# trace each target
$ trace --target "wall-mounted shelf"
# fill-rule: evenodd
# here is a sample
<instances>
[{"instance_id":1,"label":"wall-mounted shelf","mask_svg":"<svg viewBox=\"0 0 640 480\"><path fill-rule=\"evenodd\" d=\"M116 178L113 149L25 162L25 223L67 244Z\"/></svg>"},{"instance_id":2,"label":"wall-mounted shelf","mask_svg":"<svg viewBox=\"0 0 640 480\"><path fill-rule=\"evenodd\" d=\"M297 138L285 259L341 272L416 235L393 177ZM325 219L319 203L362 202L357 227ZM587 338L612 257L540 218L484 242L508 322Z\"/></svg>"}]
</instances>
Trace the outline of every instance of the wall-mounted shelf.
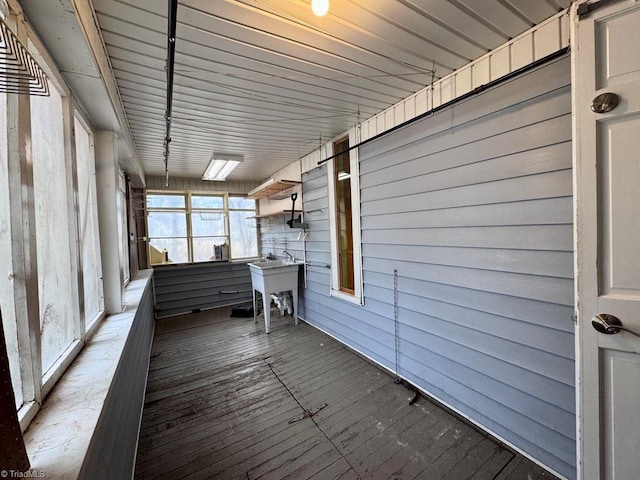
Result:
<instances>
[{"instance_id":1,"label":"wall-mounted shelf","mask_svg":"<svg viewBox=\"0 0 640 480\"><path fill-rule=\"evenodd\" d=\"M265 218L283 215L291 215L292 211L291 209L287 210L282 210L271 213L258 215L249 217L245 217L248 219L256 219ZM292 213L296 214L303 213L301 210L296 210Z\"/></svg>"},{"instance_id":2,"label":"wall-mounted shelf","mask_svg":"<svg viewBox=\"0 0 640 480\"><path fill-rule=\"evenodd\" d=\"M283 199L289 197L284 193L288 190L302 183L300 181L286 180L277 180L279 181L270 180L252 190L247 194L247 198L256 200L264 198Z\"/></svg>"}]
</instances>

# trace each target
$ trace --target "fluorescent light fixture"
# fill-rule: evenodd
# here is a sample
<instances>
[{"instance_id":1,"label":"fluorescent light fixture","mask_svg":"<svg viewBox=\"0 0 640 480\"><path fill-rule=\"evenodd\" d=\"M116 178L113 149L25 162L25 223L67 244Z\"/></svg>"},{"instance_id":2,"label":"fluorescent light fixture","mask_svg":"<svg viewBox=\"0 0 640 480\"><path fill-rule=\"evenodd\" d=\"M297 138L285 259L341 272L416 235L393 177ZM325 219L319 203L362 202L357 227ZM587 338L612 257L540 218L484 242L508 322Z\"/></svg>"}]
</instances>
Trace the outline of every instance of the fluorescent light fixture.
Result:
<instances>
[{"instance_id":1,"label":"fluorescent light fixture","mask_svg":"<svg viewBox=\"0 0 640 480\"><path fill-rule=\"evenodd\" d=\"M320 17L325 15L328 12L329 8L329 0L312 0L311 5L312 10L315 15Z\"/></svg>"},{"instance_id":2,"label":"fluorescent light fixture","mask_svg":"<svg viewBox=\"0 0 640 480\"><path fill-rule=\"evenodd\" d=\"M227 177L243 160L243 156L220 155L214 154L213 158L204 173L202 179L209 181L224 181Z\"/></svg>"}]
</instances>

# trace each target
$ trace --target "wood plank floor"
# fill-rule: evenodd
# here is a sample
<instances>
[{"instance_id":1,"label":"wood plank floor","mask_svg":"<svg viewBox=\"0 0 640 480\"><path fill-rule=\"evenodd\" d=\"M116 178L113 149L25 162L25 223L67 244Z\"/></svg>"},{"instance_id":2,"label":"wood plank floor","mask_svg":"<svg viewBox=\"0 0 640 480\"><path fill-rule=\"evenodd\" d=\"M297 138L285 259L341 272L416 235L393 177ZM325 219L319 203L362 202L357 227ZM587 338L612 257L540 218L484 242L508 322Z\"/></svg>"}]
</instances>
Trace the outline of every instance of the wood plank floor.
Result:
<instances>
[{"instance_id":1,"label":"wood plank floor","mask_svg":"<svg viewBox=\"0 0 640 480\"><path fill-rule=\"evenodd\" d=\"M272 313L272 333L265 335L262 324L249 319L229 317L230 308L159 320L154 340L136 468L136 479L368 479L531 480L556 478L420 395L413 405L414 392L395 382L392 377L302 321L297 328L290 317L282 318Z\"/></svg>"}]
</instances>

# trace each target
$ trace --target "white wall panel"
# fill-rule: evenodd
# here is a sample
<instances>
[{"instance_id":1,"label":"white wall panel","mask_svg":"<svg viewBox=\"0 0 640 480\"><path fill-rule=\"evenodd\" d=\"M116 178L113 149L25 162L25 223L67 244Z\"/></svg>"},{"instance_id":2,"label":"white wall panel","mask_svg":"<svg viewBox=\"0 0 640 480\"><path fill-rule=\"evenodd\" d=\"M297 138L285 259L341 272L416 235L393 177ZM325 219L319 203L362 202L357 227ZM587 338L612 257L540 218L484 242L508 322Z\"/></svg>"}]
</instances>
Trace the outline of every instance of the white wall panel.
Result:
<instances>
[{"instance_id":1,"label":"white wall panel","mask_svg":"<svg viewBox=\"0 0 640 480\"><path fill-rule=\"evenodd\" d=\"M472 68L467 68L460 71L458 75L456 75L455 80L455 92L456 96L460 96L465 94L472 90Z\"/></svg>"},{"instance_id":2,"label":"white wall panel","mask_svg":"<svg viewBox=\"0 0 640 480\"><path fill-rule=\"evenodd\" d=\"M476 88L482 85L489 83L491 79L491 69L490 71L491 62L490 57L485 57L473 65L472 66L472 88Z\"/></svg>"},{"instance_id":3,"label":"white wall panel","mask_svg":"<svg viewBox=\"0 0 640 480\"><path fill-rule=\"evenodd\" d=\"M406 113L405 106L406 100L403 101L395 105L394 110L393 108L394 113L394 117L393 122L394 126L399 124L403 122L406 117Z\"/></svg>"},{"instance_id":4,"label":"white wall panel","mask_svg":"<svg viewBox=\"0 0 640 480\"><path fill-rule=\"evenodd\" d=\"M492 82L508 74L511 70L511 47L508 45L497 50L490 57L490 78Z\"/></svg>"},{"instance_id":5,"label":"white wall panel","mask_svg":"<svg viewBox=\"0 0 640 480\"><path fill-rule=\"evenodd\" d=\"M524 67L530 64L534 61L534 49L533 38L534 32L531 32L526 35L522 36L515 40L511 47L511 71L514 71Z\"/></svg>"},{"instance_id":6,"label":"white wall panel","mask_svg":"<svg viewBox=\"0 0 640 480\"><path fill-rule=\"evenodd\" d=\"M413 95L404 101L404 106L406 118L412 118L416 116L416 95Z\"/></svg>"},{"instance_id":7,"label":"white wall panel","mask_svg":"<svg viewBox=\"0 0 640 480\"><path fill-rule=\"evenodd\" d=\"M430 108L430 103L429 98L430 90L426 89L423 89L417 93L415 97L416 99L416 104L415 115L417 116L427 112Z\"/></svg>"},{"instance_id":8,"label":"white wall panel","mask_svg":"<svg viewBox=\"0 0 640 480\"><path fill-rule=\"evenodd\" d=\"M461 70L457 75L453 76L453 75L444 77L440 83L441 97L440 99L442 105L456 98L456 78L462 74Z\"/></svg>"},{"instance_id":9,"label":"white wall panel","mask_svg":"<svg viewBox=\"0 0 640 480\"><path fill-rule=\"evenodd\" d=\"M442 82L436 82L430 89L430 93L432 102L431 107L436 108L442 105Z\"/></svg>"},{"instance_id":10,"label":"white wall panel","mask_svg":"<svg viewBox=\"0 0 640 480\"><path fill-rule=\"evenodd\" d=\"M382 112L374 117L375 121L376 128L375 131L375 135L376 135L386 130L385 118L386 112Z\"/></svg>"},{"instance_id":11,"label":"white wall panel","mask_svg":"<svg viewBox=\"0 0 640 480\"><path fill-rule=\"evenodd\" d=\"M552 22L542 25L534 34L534 48L535 60L538 60L547 56L562 48L562 40L561 36L562 30L560 21Z\"/></svg>"},{"instance_id":12,"label":"white wall panel","mask_svg":"<svg viewBox=\"0 0 640 480\"><path fill-rule=\"evenodd\" d=\"M383 131L386 130L393 128L396 124L395 121L396 117L394 111L396 107L397 106L394 106L384 111L384 124Z\"/></svg>"}]
</instances>

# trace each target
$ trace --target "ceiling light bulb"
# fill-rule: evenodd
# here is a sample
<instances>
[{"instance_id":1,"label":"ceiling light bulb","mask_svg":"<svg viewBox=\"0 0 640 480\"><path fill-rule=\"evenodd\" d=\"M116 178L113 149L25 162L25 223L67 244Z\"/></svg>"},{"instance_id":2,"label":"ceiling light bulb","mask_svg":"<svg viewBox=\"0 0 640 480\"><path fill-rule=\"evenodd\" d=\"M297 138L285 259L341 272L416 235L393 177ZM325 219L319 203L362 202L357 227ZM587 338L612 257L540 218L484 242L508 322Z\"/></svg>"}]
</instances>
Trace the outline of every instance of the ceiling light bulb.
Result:
<instances>
[{"instance_id":1,"label":"ceiling light bulb","mask_svg":"<svg viewBox=\"0 0 640 480\"><path fill-rule=\"evenodd\" d=\"M323 16L328 12L329 8L329 0L312 0L311 5L312 10L315 15L319 16Z\"/></svg>"}]
</instances>

